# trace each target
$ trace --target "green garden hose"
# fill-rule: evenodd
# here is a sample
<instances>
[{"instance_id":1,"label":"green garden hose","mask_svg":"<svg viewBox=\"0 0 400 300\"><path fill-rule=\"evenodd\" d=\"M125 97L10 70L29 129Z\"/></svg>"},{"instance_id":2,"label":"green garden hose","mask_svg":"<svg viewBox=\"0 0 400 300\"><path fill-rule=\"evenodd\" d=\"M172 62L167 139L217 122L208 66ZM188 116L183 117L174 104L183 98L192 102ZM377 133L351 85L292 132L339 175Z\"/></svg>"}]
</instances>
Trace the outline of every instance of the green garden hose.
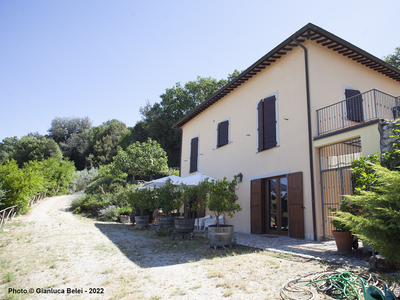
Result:
<instances>
[{"instance_id":1,"label":"green garden hose","mask_svg":"<svg viewBox=\"0 0 400 300\"><path fill-rule=\"evenodd\" d=\"M372 273L344 272L335 272L321 271L323 272L312 273L299 277L288 282L281 288L280 295L283 300L313 300L316 296L316 291L337 299L358 300L363 299L362 294L363 294L361 280L365 285L380 286L385 286L388 284L378 275ZM392 285L389 289L393 290L396 285Z\"/></svg>"}]
</instances>

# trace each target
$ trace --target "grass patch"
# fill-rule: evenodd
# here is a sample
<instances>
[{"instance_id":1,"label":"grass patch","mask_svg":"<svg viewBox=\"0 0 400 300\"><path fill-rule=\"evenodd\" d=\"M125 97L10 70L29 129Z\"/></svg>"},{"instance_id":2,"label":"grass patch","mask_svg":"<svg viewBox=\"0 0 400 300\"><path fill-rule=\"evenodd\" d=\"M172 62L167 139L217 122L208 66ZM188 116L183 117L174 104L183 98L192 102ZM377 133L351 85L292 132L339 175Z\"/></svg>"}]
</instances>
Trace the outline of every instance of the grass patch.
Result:
<instances>
[{"instance_id":1,"label":"grass patch","mask_svg":"<svg viewBox=\"0 0 400 300\"><path fill-rule=\"evenodd\" d=\"M5 282L8 283L12 281L12 279L16 276L9 272L5 274L4 277L3 276Z\"/></svg>"}]
</instances>

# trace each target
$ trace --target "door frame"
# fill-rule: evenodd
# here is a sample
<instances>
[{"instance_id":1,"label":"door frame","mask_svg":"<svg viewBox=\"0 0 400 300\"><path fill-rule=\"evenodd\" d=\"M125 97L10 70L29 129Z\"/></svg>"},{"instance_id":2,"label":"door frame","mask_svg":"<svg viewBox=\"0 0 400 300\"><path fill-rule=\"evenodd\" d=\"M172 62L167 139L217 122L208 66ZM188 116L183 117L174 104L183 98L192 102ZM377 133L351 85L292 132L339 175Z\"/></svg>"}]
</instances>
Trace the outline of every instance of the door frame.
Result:
<instances>
[{"instance_id":1,"label":"door frame","mask_svg":"<svg viewBox=\"0 0 400 300\"><path fill-rule=\"evenodd\" d=\"M281 208L281 197L280 178L284 178L288 179L286 175L283 176L273 177L267 178L264 180L265 188L266 193L264 199L265 203L264 212L265 216L264 229L265 233L269 234L273 234L287 236L289 231L282 231L282 227ZM271 220L270 211L270 201L269 194L270 196L269 186L268 182L275 179L277 184L278 180L280 183L275 185L276 193L276 221L275 219L277 230L270 229L270 218Z\"/></svg>"},{"instance_id":2,"label":"door frame","mask_svg":"<svg viewBox=\"0 0 400 300\"><path fill-rule=\"evenodd\" d=\"M265 200L266 195L265 186L266 185L265 181L270 179L287 177L288 207L288 220L289 228L288 233L289 237L304 239L304 217L303 208L304 210L303 201L303 187L302 172L297 172L293 173L289 173L283 176L279 175L262 178L256 178L250 181L250 211L251 233L258 234L263 234L267 233L265 229L266 228L267 216L265 212L266 201Z\"/></svg>"}]
</instances>

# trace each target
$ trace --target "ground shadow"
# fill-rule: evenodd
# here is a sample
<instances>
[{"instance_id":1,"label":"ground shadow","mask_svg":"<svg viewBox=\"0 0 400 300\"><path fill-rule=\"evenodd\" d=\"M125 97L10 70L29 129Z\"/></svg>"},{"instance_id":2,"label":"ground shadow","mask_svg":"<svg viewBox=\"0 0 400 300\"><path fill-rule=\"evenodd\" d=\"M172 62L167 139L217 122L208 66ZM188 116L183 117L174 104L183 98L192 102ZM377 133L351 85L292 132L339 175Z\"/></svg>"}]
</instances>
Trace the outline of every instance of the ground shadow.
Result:
<instances>
[{"instance_id":1,"label":"ground shadow","mask_svg":"<svg viewBox=\"0 0 400 300\"><path fill-rule=\"evenodd\" d=\"M188 235L183 240L181 235L177 235L174 241L170 232L164 231L158 232L155 228L140 230L131 225L114 223L114 224L98 222L94 225L129 259L138 266L146 268L170 266L172 265L199 261L205 259L211 259L217 257L224 257L232 255L239 255L253 253L261 250L246 246L233 244L232 248L218 249L210 248L209 244L209 240L199 235L195 235L192 241Z\"/></svg>"}]
</instances>

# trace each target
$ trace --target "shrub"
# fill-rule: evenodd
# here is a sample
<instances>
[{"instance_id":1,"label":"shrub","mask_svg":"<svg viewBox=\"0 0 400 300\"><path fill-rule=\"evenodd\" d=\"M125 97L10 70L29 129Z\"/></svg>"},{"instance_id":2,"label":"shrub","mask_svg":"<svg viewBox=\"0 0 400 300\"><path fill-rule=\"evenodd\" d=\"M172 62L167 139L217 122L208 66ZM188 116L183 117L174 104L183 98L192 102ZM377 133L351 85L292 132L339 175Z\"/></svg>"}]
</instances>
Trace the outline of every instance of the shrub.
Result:
<instances>
[{"instance_id":1,"label":"shrub","mask_svg":"<svg viewBox=\"0 0 400 300\"><path fill-rule=\"evenodd\" d=\"M146 189L138 189L130 188L127 193L130 207L131 207L136 211L140 212L140 215L143 216L145 211L146 210L150 210L154 209L155 203L155 192L154 190Z\"/></svg>"},{"instance_id":2,"label":"shrub","mask_svg":"<svg viewBox=\"0 0 400 300\"><path fill-rule=\"evenodd\" d=\"M2 184L0 180L0 200L1 200L5 197L6 191L2 190ZM1 201L0 203L0 207L2 205Z\"/></svg>"},{"instance_id":3,"label":"shrub","mask_svg":"<svg viewBox=\"0 0 400 300\"><path fill-rule=\"evenodd\" d=\"M337 209L332 207L328 207L329 210L333 213L333 217L331 222L334 227L336 231L345 232L350 232L351 228L344 223L339 216L338 212L345 212L354 215L360 215L359 207L353 202L350 202L344 199L343 198L337 211Z\"/></svg>"},{"instance_id":4,"label":"shrub","mask_svg":"<svg viewBox=\"0 0 400 300\"><path fill-rule=\"evenodd\" d=\"M112 194L114 195L113 199L113 203L121 208L124 207L131 207L131 206L129 202L129 190L134 187L130 185L126 185L128 186L122 187L119 189L114 193Z\"/></svg>"},{"instance_id":5,"label":"shrub","mask_svg":"<svg viewBox=\"0 0 400 300\"><path fill-rule=\"evenodd\" d=\"M98 194L115 193L119 191L122 188L126 186L126 183L120 179L116 178L106 177L102 177L104 178L99 178L94 181L87 186L85 190L86 195L87 194Z\"/></svg>"},{"instance_id":6,"label":"shrub","mask_svg":"<svg viewBox=\"0 0 400 300\"><path fill-rule=\"evenodd\" d=\"M115 222L118 221L120 215L119 212L119 207L114 205L110 205L105 208L99 210L99 219L102 221L111 221Z\"/></svg>"},{"instance_id":7,"label":"shrub","mask_svg":"<svg viewBox=\"0 0 400 300\"><path fill-rule=\"evenodd\" d=\"M74 176L74 180L69 185L69 192L70 194L81 191L85 190L85 189L93 180L97 175L98 177L98 169L94 168L93 168L89 170L85 169L81 171L76 171Z\"/></svg>"},{"instance_id":8,"label":"shrub","mask_svg":"<svg viewBox=\"0 0 400 300\"><path fill-rule=\"evenodd\" d=\"M133 213L133 209L130 207L120 207L119 210L119 215L131 215L129 214Z\"/></svg>"},{"instance_id":9,"label":"shrub","mask_svg":"<svg viewBox=\"0 0 400 300\"><path fill-rule=\"evenodd\" d=\"M92 217L98 217L100 210L105 208L110 205L113 205L112 200L114 195L110 194L98 194L92 195L90 194L83 197L78 200L72 202L71 206L74 213L83 213L87 215L85 216Z\"/></svg>"},{"instance_id":10,"label":"shrub","mask_svg":"<svg viewBox=\"0 0 400 300\"><path fill-rule=\"evenodd\" d=\"M37 168L30 167L23 169L19 169L15 160L11 160L5 164L0 166L0 179L2 183L2 189L6 190L7 192L4 198L2 207L9 207L14 205L18 205L18 212L27 212L30 198L43 189L43 178Z\"/></svg>"},{"instance_id":11,"label":"shrub","mask_svg":"<svg viewBox=\"0 0 400 300\"><path fill-rule=\"evenodd\" d=\"M379 252L389 260L393 261L400 262L400 173L396 171L391 171L377 164L372 166L376 176L376 181L369 191L361 191L359 195L349 196L345 196L347 200L352 202L363 208L361 216L355 216L346 212L339 212L335 213L340 217L341 222L345 223L351 229L352 233L369 243L374 250Z\"/></svg>"},{"instance_id":12,"label":"shrub","mask_svg":"<svg viewBox=\"0 0 400 300\"><path fill-rule=\"evenodd\" d=\"M49 196L66 194L68 191L68 187L70 183L73 179L75 172L75 166L73 162L66 160L62 160L58 158L52 157L42 162L42 171L44 176L45 182L45 187Z\"/></svg>"}]
</instances>

